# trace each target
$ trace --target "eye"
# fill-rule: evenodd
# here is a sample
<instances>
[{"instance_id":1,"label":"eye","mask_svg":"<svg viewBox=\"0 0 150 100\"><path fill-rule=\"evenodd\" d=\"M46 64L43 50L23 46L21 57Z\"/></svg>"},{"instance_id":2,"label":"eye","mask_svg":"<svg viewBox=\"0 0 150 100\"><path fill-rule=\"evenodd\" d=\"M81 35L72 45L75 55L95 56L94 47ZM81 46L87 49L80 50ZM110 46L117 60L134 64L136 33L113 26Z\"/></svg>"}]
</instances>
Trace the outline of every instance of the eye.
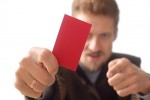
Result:
<instances>
[{"instance_id":1,"label":"eye","mask_svg":"<svg viewBox=\"0 0 150 100\"><path fill-rule=\"evenodd\" d=\"M104 40L109 39L110 35L110 33L103 33L101 34L100 35L100 39Z\"/></svg>"},{"instance_id":2,"label":"eye","mask_svg":"<svg viewBox=\"0 0 150 100\"><path fill-rule=\"evenodd\" d=\"M89 34L87 39L90 40L92 38L92 34Z\"/></svg>"}]
</instances>

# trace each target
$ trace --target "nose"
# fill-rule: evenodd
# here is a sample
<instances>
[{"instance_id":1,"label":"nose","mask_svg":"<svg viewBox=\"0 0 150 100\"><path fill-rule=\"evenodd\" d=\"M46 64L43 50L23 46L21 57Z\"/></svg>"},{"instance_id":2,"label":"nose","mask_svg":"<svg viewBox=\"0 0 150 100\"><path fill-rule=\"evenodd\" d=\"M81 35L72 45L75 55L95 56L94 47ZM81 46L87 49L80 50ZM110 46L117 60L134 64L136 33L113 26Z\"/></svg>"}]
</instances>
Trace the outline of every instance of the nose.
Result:
<instances>
[{"instance_id":1,"label":"nose","mask_svg":"<svg viewBox=\"0 0 150 100\"><path fill-rule=\"evenodd\" d=\"M90 40L88 44L90 44L88 46L89 50L93 51L91 52L96 52L100 50L100 41L96 38L94 38Z\"/></svg>"}]
</instances>

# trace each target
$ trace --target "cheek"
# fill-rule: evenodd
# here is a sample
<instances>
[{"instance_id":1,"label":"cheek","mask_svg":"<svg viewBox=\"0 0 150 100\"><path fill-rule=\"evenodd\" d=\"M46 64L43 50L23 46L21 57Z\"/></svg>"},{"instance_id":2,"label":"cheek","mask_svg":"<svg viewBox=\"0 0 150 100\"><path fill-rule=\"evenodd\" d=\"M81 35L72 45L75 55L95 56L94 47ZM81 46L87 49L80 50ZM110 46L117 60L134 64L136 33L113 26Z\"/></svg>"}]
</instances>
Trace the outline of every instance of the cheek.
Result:
<instances>
[{"instance_id":1,"label":"cheek","mask_svg":"<svg viewBox=\"0 0 150 100\"><path fill-rule=\"evenodd\" d=\"M88 44L86 42L82 52L81 57L82 59L85 58L86 53L87 55L88 49Z\"/></svg>"},{"instance_id":2,"label":"cheek","mask_svg":"<svg viewBox=\"0 0 150 100\"><path fill-rule=\"evenodd\" d=\"M88 42L86 42L83 49L84 50L88 49Z\"/></svg>"},{"instance_id":3,"label":"cheek","mask_svg":"<svg viewBox=\"0 0 150 100\"><path fill-rule=\"evenodd\" d=\"M103 44L103 49L105 52L109 52L112 51L112 42L107 42Z\"/></svg>"},{"instance_id":4,"label":"cheek","mask_svg":"<svg viewBox=\"0 0 150 100\"><path fill-rule=\"evenodd\" d=\"M87 49L87 46L86 43L83 49L81 57L82 56L85 54L85 53Z\"/></svg>"}]
</instances>

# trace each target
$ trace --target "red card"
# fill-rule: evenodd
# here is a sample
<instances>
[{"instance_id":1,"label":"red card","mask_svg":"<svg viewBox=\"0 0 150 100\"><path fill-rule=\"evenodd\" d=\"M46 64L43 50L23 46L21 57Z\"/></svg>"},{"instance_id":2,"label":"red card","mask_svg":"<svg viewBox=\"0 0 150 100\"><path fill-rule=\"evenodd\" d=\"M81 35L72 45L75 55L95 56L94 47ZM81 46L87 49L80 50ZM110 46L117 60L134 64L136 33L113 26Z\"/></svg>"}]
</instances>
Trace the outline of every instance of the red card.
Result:
<instances>
[{"instance_id":1,"label":"red card","mask_svg":"<svg viewBox=\"0 0 150 100\"><path fill-rule=\"evenodd\" d=\"M79 61L80 57L86 41L91 27L91 24L84 22L73 17L69 16L65 14L59 31L55 44L53 49L53 53L56 57L60 66L64 67L71 70L76 71Z\"/></svg>"}]
</instances>

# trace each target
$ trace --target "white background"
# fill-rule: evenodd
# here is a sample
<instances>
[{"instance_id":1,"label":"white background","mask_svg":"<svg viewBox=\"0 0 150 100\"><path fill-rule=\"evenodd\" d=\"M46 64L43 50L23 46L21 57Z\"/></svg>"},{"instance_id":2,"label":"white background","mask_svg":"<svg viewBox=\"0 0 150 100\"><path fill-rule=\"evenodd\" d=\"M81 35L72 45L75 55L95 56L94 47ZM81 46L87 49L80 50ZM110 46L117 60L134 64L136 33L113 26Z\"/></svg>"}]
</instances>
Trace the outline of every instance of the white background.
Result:
<instances>
[{"instance_id":1,"label":"white background","mask_svg":"<svg viewBox=\"0 0 150 100\"><path fill-rule=\"evenodd\" d=\"M62 19L65 14L72 15L70 10L71 6L71 0L0 0L0 96L1 100L5 100L9 99L14 100L23 100L23 96L14 88L15 72L16 68L19 66L18 64L21 58L26 55L30 48L36 46L45 47L52 50ZM114 51L132 54L138 56L142 57L142 64L141 66L144 71L150 72L150 63L149 59L150 59L149 55L150 47L149 42L150 44L150 15L149 11L150 7L150 2L147 0L117 0L120 10L120 19L118 35L118 39L114 43Z\"/></svg>"}]
</instances>

